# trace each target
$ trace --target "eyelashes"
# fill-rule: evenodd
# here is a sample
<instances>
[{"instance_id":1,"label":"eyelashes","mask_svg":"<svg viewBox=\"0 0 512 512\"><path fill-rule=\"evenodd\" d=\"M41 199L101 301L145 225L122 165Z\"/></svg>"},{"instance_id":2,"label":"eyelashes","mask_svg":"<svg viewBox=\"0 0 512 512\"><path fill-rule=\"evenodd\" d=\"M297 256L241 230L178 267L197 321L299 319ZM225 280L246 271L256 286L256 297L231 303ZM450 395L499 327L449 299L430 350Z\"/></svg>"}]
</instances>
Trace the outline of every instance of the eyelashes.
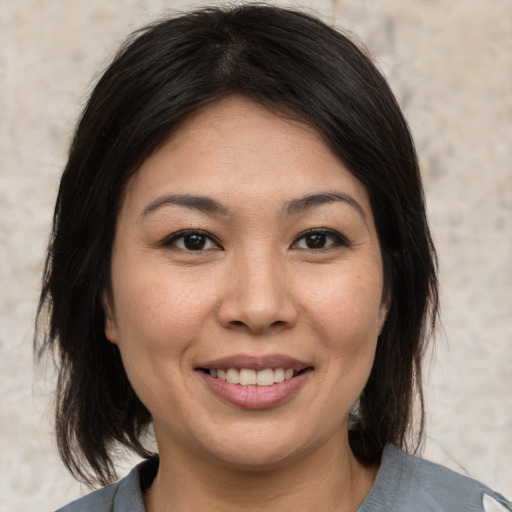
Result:
<instances>
[{"instance_id":1,"label":"eyelashes","mask_svg":"<svg viewBox=\"0 0 512 512\"><path fill-rule=\"evenodd\" d=\"M225 250L213 235L205 231L197 229L180 230L167 238L160 244L164 247L186 252L197 252L219 250ZM338 232L330 229L318 228L306 230L295 238L290 247L291 249L305 251L323 251L340 247L350 247L350 242L342 235Z\"/></svg>"},{"instance_id":2,"label":"eyelashes","mask_svg":"<svg viewBox=\"0 0 512 512\"><path fill-rule=\"evenodd\" d=\"M223 250L222 246L220 245L212 235L205 231L199 230L183 230L177 232L166 238L162 244L164 247L168 247L184 251L200 251Z\"/></svg>"},{"instance_id":3,"label":"eyelashes","mask_svg":"<svg viewBox=\"0 0 512 512\"><path fill-rule=\"evenodd\" d=\"M315 228L317 229L311 229L299 235L292 244L292 249L307 250L325 250L331 248L343 246L347 247L351 245L344 236L334 230L322 229Z\"/></svg>"}]
</instances>

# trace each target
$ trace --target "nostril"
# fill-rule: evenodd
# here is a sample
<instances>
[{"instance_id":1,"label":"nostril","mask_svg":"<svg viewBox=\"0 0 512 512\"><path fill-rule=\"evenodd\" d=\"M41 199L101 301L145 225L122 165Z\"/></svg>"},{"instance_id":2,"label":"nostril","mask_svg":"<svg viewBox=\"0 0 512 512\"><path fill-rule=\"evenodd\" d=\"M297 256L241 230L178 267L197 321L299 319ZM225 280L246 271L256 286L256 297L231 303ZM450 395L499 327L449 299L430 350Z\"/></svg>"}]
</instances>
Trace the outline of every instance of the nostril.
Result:
<instances>
[{"instance_id":1,"label":"nostril","mask_svg":"<svg viewBox=\"0 0 512 512\"><path fill-rule=\"evenodd\" d=\"M246 328L247 327L252 330L262 330L260 331L276 328L286 327L287 323L286 321L279 320L275 321L265 328L259 329L249 326L246 322L239 320L234 320L229 323L233 327L242 327Z\"/></svg>"}]
</instances>

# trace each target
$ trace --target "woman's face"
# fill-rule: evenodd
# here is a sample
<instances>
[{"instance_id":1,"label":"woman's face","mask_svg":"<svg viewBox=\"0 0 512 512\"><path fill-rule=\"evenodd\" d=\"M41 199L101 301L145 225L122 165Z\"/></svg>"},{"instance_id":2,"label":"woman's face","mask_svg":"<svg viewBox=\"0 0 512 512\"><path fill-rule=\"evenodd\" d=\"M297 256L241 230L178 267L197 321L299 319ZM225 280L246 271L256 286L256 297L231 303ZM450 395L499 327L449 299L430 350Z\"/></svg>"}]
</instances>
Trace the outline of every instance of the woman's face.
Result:
<instances>
[{"instance_id":1,"label":"woman's face","mask_svg":"<svg viewBox=\"0 0 512 512\"><path fill-rule=\"evenodd\" d=\"M248 100L232 96L194 115L146 161L128 184L118 220L112 259L112 300L106 300L106 337L118 346L131 384L152 415L160 451L200 457L241 468L271 468L346 442L348 412L364 387L372 366L377 340L387 309L383 301L383 273L379 245L366 189L342 164L311 127L283 118Z\"/></svg>"}]
</instances>

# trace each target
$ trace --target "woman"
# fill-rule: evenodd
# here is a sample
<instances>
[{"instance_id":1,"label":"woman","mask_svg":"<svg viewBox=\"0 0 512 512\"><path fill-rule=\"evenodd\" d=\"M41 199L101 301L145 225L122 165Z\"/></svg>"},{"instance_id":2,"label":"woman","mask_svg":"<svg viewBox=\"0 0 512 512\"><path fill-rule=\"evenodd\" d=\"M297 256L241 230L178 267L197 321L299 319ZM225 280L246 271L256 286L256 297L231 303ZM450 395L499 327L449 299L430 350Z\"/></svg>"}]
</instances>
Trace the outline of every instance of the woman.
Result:
<instances>
[{"instance_id":1,"label":"woman","mask_svg":"<svg viewBox=\"0 0 512 512\"><path fill-rule=\"evenodd\" d=\"M401 452L417 450L422 436L423 410L416 436L411 434L413 398L421 399L421 358L438 311L435 254L427 224L417 160L407 125L384 79L364 54L351 41L314 18L295 11L254 5L229 9L204 9L154 24L138 32L127 42L95 87L77 129L59 192L40 308L51 316L41 349L56 349L61 361L57 397L57 437L62 458L75 476L88 484L108 484L115 480L113 453L119 443L147 458L129 476L62 509L154 512L192 510L302 510L371 511L484 510L484 504L511 510L505 499L481 484ZM142 443L149 424L153 426L159 455L152 455Z\"/></svg>"}]
</instances>

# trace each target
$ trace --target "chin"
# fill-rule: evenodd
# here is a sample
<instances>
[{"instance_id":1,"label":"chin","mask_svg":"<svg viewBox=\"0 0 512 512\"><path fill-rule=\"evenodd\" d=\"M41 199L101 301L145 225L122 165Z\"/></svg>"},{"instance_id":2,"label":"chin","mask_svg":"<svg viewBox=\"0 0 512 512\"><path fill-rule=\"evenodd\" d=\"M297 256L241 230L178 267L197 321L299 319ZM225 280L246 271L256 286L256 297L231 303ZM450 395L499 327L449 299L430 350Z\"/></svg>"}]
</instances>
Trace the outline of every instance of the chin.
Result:
<instances>
[{"instance_id":1,"label":"chin","mask_svg":"<svg viewBox=\"0 0 512 512\"><path fill-rule=\"evenodd\" d=\"M237 471L252 472L267 472L280 469L295 462L299 458L296 453L291 453L291 450L262 450L261 447L258 448L245 449L241 448L235 453L231 452L227 453L218 453L213 456L216 462L224 466Z\"/></svg>"},{"instance_id":2,"label":"chin","mask_svg":"<svg viewBox=\"0 0 512 512\"><path fill-rule=\"evenodd\" d=\"M304 439L300 436L289 435L282 429L265 429L266 433L255 432L243 434L238 430L236 435L230 435L221 440L213 441L209 450L209 457L222 465L240 471L271 471L295 463L322 444L320 439Z\"/></svg>"}]
</instances>

